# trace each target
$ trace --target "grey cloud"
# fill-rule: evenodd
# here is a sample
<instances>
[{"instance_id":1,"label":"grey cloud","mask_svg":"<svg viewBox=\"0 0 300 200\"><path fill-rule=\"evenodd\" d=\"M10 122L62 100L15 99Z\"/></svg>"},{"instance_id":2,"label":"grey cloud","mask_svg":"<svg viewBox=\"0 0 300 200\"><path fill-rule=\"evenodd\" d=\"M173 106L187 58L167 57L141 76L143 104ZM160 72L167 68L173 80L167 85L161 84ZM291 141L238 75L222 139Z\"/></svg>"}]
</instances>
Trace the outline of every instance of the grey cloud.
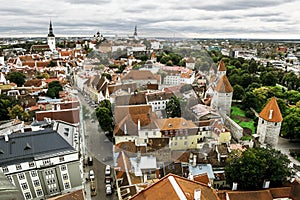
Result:
<instances>
[{"instance_id":1,"label":"grey cloud","mask_svg":"<svg viewBox=\"0 0 300 200\"><path fill-rule=\"evenodd\" d=\"M112 1L110 0L64 0L64 1L69 3L72 4L95 4L93 5L97 4L95 5L99 4L98 5L110 3Z\"/></svg>"}]
</instances>

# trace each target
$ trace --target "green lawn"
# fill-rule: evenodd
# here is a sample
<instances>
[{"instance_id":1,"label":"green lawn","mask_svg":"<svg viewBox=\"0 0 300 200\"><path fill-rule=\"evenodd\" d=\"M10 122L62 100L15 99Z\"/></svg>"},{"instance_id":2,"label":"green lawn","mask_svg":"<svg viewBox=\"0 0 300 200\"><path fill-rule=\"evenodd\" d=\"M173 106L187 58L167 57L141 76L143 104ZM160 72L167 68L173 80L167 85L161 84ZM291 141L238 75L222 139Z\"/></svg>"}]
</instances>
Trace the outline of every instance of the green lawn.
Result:
<instances>
[{"instance_id":1,"label":"green lawn","mask_svg":"<svg viewBox=\"0 0 300 200\"><path fill-rule=\"evenodd\" d=\"M234 116L240 116L245 117L245 112L238 107L236 106L232 106L232 110L231 115Z\"/></svg>"},{"instance_id":2,"label":"green lawn","mask_svg":"<svg viewBox=\"0 0 300 200\"><path fill-rule=\"evenodd\" d=\"M233 116L239 116L244 117L246 116L244 111L240 109L240 108L236 106L232 106L231 118L238 124L243 128L248 128L252 130L252 134L256 133L255 132L254 120L253 122L252 118L249 122L242 122L238 119L237 119Z\"/></svg>"}]
</instances>

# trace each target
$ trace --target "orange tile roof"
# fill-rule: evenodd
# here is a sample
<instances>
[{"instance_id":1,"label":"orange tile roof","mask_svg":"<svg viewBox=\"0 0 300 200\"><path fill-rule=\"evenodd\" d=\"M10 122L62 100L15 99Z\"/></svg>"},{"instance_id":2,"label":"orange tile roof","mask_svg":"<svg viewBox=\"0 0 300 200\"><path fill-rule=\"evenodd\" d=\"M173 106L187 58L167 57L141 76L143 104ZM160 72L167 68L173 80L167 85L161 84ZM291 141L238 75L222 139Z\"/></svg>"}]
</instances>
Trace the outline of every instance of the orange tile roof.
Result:
<instances>
[{"instance_id":1,"label":"orange tile roof","mask_svg":"<svg viewBox=\"0 0 300 200\"><path fill-rule=\"evenodd\" d=\"M281 113L281 112L278 105L275 97L272 97L270 100L260 113L259 116L260 117L267 121L272 122L282 122L283 120ZM273 113L270 113L271 112Z\"/></svg>"},{"instance_id":2,"label":"orange tile roof","mask_svg":"<svg viewBox=\"0 0 300 200\"><path fill-rule=\"evenodd\" d=\"M230 200L273 200L273 198L271 192L268 190L261 190L259 191L228 191L227 193L229 197Z\"/></svg>"},{"instance_id":3,"label":"orange tile roof","mask_svg":"<svg viewBox=\"0 0 300 200\"><path fill-rule=\"evenodd\" d=\"M48 199L49 200L83 200L87 199L85 197L84 191L81 189L79 190L65 194L55 197Z\"/></svg>"},{"instance_id":4,"label":"orange tile roof","mask_svg":"<svg viewBox=\"0 0 300 200\"><path fill-rule=\"evenodd\" d=\"M197 128L197 126L191 121L187 120L183 118L169 118L165 119L158 119L157 122L160 129L161 130L163 131L170 130L186 129L193 128Z\"/></svg>"},{"instance_id":5,"label":"orange tile roof","mask_svg":"<svg viewBox=\"0 0 300 200\"><path fill-rule=\"evenodd\" d=\"M224 61L222 60L221 59L218 67L218 71L226 71L226 67Z\"/></svg>"},{"instance_id":6,"label":"orange tile roof","mask_svg":"<svg viewBox=\"0 0 300 200\"><path fill-rule=\"evenodd\" d=\"M202 183L206 185L208 185L209 181L209 178L207 173L203 174L196 175L192 178L194 178L194 181Z\"/></svg>"},{"instance_id":7,"label":"orange tile roof","mask_svg":"<svg viewBox=\"0 0 300 200\"><path fill-rule=\"evenodd\" d=\"M179 191L187 200L194 200L194 190L199 189L201 190L201 200L219 200L219 199L215 191L211 188L203 184L172 174L168 174L168 175L158 181L140 192L131 198L131 200L159 200L166 199L179 200L180 198L178 195ZM175 189L176 185L177 186L179 187Z\"/></svg>"},{"instance_id":8,"label":"orange tile roof","mask_svg":"<svg viewBox=\"0 0 300 200\"><path fill-rule=\"evenodd\" d=\"M216 91L220 93L232 93L233 91L233 89L226 75L223 75L219 81L218 82L217 86L215 88Z\"/></svg>"}]
</instances>

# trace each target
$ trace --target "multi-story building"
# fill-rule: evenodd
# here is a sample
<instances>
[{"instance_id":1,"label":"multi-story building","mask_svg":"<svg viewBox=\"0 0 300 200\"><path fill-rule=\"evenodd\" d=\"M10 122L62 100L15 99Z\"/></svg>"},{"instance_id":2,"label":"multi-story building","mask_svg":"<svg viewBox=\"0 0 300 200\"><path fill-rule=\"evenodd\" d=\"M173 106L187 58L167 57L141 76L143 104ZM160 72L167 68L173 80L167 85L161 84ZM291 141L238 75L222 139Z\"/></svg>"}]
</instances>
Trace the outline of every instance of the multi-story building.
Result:
<instances>
[{"instance_id":1,"label":"multi-story building","mask_svg":"<svg viewBox=\"0 0 300 200\"><path fill-rule=\"evenodd\" d=\"M29 132L0 136L0 169L13 184L22 192L24 199L42 199L80 189L82 189L82 177L78 152L59 134L55 131L51 129L46 129L41 131Z\"/></svg>"},{"instance_id":2,"label":"multi-story building","mask_svg":"<svg viewBox=\"0 0 300 200\"><path fill-rule=\"evenodd\" d=\"M176 96L171 92L158 92L156 93L150 93L146 94L146 98L147 104L152 106L152 111L164 110L166 109L166 105L168 101L169 101L172 96Z\"/></svg>"}]
</instances>

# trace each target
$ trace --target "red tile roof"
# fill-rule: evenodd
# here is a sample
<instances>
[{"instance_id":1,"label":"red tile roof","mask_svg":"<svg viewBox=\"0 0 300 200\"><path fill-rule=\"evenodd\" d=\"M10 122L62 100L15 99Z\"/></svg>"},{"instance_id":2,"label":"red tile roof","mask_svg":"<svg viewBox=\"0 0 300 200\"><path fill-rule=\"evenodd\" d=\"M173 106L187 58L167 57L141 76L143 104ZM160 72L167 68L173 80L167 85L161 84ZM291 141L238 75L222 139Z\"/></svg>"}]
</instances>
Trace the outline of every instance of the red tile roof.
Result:
<instances>
[{"instance_id":1,"label":"red tile roof","mask_svg":"<svg viewBox=\"0 0 300 200\"><path fill-rule=\"evenodd\" d=\"M218 67L218 71L226 71L226 67L224 61L222 60L220 60Z\"/></svg>"},{"instance_id":2,"label":"red tile roof","mask_svg":"<svg viewBox=\"0 0 300 200\"><path fill-rule=\"evenodd\" d=\"M203 200L219 200L219 199L215 191L211 188L205 185L173 174L169 174L155 183L140 192L131 198L131 200L157 200L170 199L175 200L180 199L179 194L183 196L188 200L194 200L194 190L201 189L201 195L200 199Z\"/></svg>"},{"instance_id":3,"label":"red tile roof","mask_svg":"<svg viewBox=\"0 0 300 200\"><path fill-rule=\"evenodd\" d=\"M271 122L282 122L283 120L281 113L281 112L278 105L275 97L272 97L270 100L260 113L259 116L265 120Z\"/></svg>"},{"instance_id":4,"label":"red tile roof","mask_svg":"<svg viewBox=\"0 0 300 200\"><path fill-rule=\"evenodd\" d=\"M219 81L218 82L217 86L215 88L216 91L220 93L232 93L233 91L233 89L226 75L223 75Z\"/></svg>"}]
</instances>

